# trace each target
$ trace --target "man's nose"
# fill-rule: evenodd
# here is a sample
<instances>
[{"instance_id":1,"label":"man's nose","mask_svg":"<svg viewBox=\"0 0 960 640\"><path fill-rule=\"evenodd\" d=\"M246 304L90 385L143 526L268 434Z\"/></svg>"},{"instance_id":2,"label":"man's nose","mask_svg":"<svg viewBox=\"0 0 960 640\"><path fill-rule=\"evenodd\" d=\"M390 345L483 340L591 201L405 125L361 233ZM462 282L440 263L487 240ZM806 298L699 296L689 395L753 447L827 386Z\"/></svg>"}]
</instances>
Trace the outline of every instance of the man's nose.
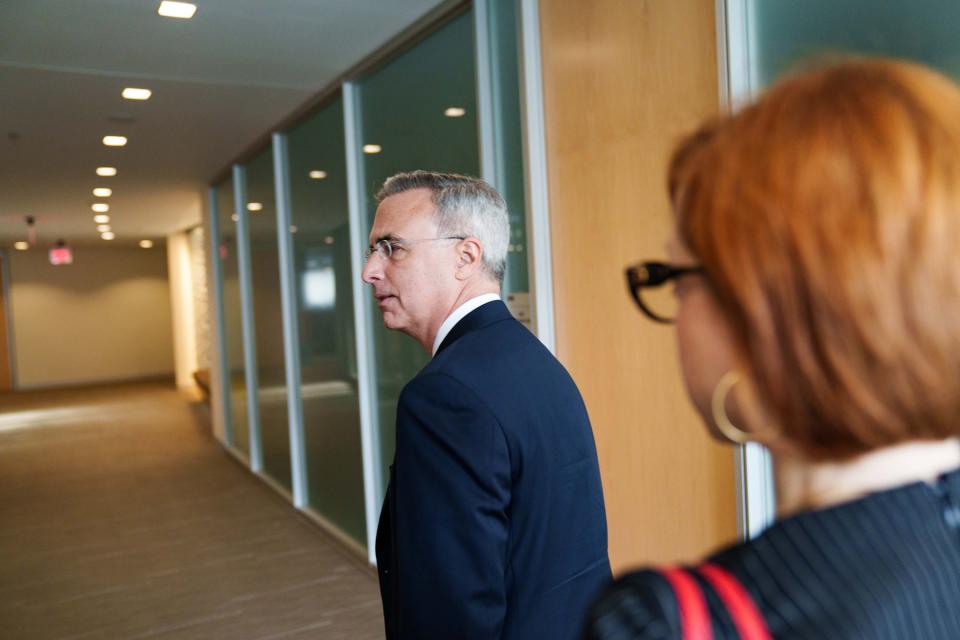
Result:
<instances>
[{"instance_id":1,"label":"man's nose","mask_svg":"<svg viewBox=\"0 0 960 640\"><path fill-rule=\"evenodd\" d=\"M382 270L380 265L380 261L376 255L372 255L366 262L362 271L362 280L368 284L373 284L373 282L382 278Z\"/></svg>"}]
</instances>

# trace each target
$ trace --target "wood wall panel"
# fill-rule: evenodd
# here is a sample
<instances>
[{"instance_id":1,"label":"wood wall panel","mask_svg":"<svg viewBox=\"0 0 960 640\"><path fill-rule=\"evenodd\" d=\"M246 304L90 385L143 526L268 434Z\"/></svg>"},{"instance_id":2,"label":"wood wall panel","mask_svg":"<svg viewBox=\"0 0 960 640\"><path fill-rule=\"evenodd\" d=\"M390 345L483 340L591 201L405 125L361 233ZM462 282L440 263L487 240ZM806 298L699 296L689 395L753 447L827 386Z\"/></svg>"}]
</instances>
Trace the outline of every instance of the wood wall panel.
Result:
<instances>
[{"instance_id":1,"label":"wood wall panel","mask_svg":"<svg viewBox=\"0 0 960 640\"><path fill-rule=\"evenodd\" d=\"M541 28L558 354L580 386L590 412L596 436L607 503L611 558L615 571L641 563L694 559L737 536L733 450L712 442L687 401L680 376L672 328L645 321L627 294L623 267L640 259L662 257L672 222L664 187L668 155L679 136L718 108L714 2L700 0L541 0Z\"/></svg>"}]
</instances>

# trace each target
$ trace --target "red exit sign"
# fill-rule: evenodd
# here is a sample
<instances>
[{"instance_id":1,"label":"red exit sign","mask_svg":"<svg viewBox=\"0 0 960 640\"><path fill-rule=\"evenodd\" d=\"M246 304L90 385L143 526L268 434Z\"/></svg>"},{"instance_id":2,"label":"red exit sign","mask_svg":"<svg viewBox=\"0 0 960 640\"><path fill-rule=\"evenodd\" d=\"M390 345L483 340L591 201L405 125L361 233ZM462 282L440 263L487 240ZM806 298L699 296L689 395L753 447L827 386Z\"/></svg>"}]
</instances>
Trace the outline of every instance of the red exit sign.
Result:
<instances>
[{"instance_id":1,"label":"red exit sign","mask_svg":"<svg viewBox=\"0 0 960 640\"><path fill-rule=\"evenodd\" d=\"M51 264L55 266L72 264L73 260L72 250L67 247L54 247L49 250L49 260Z\"/></svg>"}]
</instances>

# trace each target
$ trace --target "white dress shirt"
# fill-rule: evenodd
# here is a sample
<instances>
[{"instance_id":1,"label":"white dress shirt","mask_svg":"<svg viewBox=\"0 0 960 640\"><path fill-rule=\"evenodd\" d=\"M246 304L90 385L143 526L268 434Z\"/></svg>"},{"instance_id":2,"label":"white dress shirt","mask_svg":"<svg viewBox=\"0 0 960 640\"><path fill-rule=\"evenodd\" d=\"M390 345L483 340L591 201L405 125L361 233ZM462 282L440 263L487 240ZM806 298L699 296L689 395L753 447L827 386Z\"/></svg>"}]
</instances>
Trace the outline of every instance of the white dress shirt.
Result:
<instances>
[{"instance_id":1,"label":"white dress shirt","mask_svg":"<svg viewBox=\"0 0 960 640\"><path fill-rule=\"evenodd\" d=\"M437 351L445 338L457 323L474 310L487 303L501 299L498 294L489 293L469 299L453 311L444 321L441 325L438 331L433 344L432 355L436 355Z\"/></svg>"}]
</instances>

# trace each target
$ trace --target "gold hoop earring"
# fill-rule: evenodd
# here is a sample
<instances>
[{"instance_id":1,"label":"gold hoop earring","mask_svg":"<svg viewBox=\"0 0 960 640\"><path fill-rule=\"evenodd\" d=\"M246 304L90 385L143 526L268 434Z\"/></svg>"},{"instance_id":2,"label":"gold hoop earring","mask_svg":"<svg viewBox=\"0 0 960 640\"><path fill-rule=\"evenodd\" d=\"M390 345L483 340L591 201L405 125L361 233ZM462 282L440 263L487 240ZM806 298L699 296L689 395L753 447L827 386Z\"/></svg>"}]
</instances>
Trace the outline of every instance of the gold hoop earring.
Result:
<instances>
[{"instance_id":1,"label":"gold hoop earring","mask_svg":"<svg viewBox=\"0 0 960 640\"><path fill-rule=\"evenodd\" d=\"M727 415L725 408L726 399L731 389L740 379L740 375L734 371L730 371L722 376L713 393L711 407L714 421L721 434L730 441L737 444L745 444L754 439L751 434L737 427L732 423Z\"/></svg>"}]
</instances>

